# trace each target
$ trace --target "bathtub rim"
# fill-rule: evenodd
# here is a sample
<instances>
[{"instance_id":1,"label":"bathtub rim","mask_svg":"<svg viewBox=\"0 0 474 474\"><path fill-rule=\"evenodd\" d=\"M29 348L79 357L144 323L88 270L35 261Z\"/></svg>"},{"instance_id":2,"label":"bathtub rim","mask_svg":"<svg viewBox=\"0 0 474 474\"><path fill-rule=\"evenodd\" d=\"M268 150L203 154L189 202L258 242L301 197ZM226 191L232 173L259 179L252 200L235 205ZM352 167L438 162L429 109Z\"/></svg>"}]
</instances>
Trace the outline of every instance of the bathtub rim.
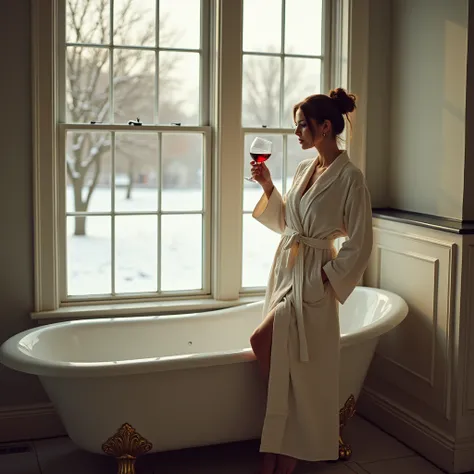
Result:
<instances>
[{"instance_id":1,"label":"bathtub rim","mask_svg":"<svg viewBox=\"0 0 474 474\"><path fill-rule=\"evenodd\" d=\"M236 350L178 355L120 361L84 362L56 361L45 359L41 359L23 351L19 347L20 341L25 337L35 332L59 330L64 327L75 325L84 325L103 324L114 320L131 323L138 320L165 319L208 318L211 313L238 313L244 308L261 305L263 301L259 301L215 311L207 311L199 313L189 313L173 315L118 317L92 319L60 322L28 329L9 338L0 347L0 363L11 369L34 375L46 377L91 377L129 375L137 375L161 371L187 369L254 361L255 357L250 347ZM391 302L392 306L383 317L355 332L341 334L340 347L352 346L377 338L386 333L401 323L408 313L408 305L401 297L389 291L370 287L358 286L355 291L362 292L377 293L388 298Z\"/></svg>"}]
</instances>

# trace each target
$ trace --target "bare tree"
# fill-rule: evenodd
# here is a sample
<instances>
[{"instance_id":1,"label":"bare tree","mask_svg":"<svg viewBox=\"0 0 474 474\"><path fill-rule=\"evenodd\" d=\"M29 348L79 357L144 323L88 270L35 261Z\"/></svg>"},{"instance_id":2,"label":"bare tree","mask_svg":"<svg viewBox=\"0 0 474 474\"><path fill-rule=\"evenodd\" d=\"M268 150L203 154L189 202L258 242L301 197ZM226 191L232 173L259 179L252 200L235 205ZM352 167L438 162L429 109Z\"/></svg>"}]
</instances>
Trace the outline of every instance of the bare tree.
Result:
<instances>
[{"instance_id":1,"label":"bare tree","mask_svg":"<svg viewBox=\"0 0 474 474\"><path fill-rule=\"evenodd\" d=\"M304 89L308 89L307 84L305 88L304 66L297 61L285 60L285 81L283 85L283 123L280 124L280 76L281 66L279 58L263 58L256 56L248 56L245 60L245 66L243 72L243 121L246 126L288 126L291 122L291 112L293 104L304 96ZM313 91L318 89L318 85L314 84Z\"/></svg>"},{"instance_id":2,"label":"bare tree","mask_svg":"<svg viewBox=\"0 0 474 474\"><path fill-rule=\"evenodd\" d=\"M125 123L140 116L143 122L143 112L148 114L149 121L153 120L153 101L150 96L154 89L155 53L136 49L114 49L114 57L109 57L110 29L110 13L109 0L67 0L67 41L72 44L66 48L66 96L67 120L74 123L108 122L112 112L115 123ZM109 154L112 143L108 132L76 132L70 133L66 149L66 161L67 177L73 188L75 212L87 212L92 196L100 180L105 158ZM115 44L141 46L153 44L155 34L154 15L149 15L151 20L145 22L143 14L133 9L134 0L125 0L115 13L112 33ZM177 63L165 58L159 65L160 85L168 89L179 86L175 80L167 79ZM166 30L166 21L162 20L159 25L161 37L171 44L179 32ZM78 216L75 220L75 235L86 235L86 216ZM163 97L160 101L160 109L180 107L179 103L170 103ZM132 183L135 156L128 154L130 179ZM111 112L110 87L113 88L114 110ZM113 79L109 79L109 64L113 61ZM132 35L136 36L131 42Z\"/></svg>"}]
</instances>

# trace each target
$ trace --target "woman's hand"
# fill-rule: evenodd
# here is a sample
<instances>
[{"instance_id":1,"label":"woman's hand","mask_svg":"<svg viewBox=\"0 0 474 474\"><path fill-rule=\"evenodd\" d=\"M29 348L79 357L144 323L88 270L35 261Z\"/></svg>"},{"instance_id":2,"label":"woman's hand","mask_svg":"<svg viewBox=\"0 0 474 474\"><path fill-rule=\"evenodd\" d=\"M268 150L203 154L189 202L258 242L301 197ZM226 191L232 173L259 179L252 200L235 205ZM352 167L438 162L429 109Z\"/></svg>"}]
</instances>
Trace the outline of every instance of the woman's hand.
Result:
<instances>
[{"instance_id":1,"label":"woman's hand","mask_svg":"<svg viewBox=\"0 0 474 474\"><path fill-rule=\"evenodd\" d=\"M258 163L255 161L251 161L250 163L252 167L251 172L253 179L260 184L265 192L271 192L273 188L273 184L270 172L268 168L264 162Z\"/></svg>"}]
</instances>

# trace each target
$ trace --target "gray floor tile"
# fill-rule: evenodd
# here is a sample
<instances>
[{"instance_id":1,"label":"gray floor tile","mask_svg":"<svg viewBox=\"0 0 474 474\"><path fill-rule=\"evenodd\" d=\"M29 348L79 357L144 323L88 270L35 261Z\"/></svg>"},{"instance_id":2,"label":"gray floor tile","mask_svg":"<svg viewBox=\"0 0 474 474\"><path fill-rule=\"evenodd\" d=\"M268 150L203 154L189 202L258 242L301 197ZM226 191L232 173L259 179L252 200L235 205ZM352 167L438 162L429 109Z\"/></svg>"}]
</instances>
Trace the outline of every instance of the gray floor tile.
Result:
<instances>
[{"instance_id":1,"label":"gray floor tile","mask_svg":"<svg viewBox=\"0 0 474 474\"><path fill-rule=\"evenodd\" d=\"M408 456L410 457L382 461L370 463L365 463L361 464L361 467L370 474L401 474L399 473L408 474L443 474L443 472L435 466L420 456Z\"/></svg>"},{"instance_id":2,"label":"gray floor tile","mask_svg":"<svg viewBox=\"0 0 474 474\"><path fill-rule=\"evenodd\" d=\"M316 463L301 463L295 472L295 474L354 474L354 471L350 469L349 465L347 463L339 462L332 463L324 462L320 462Z\"/></svg>"},{"instance_id":3,"label":"gray floor tile","mask_svg":"<svg viewBox=\"0 0 474 474\"><path fill-rule=\"evenodd\" d=\"M415 454L413 451L395 439L360 417L356 416L350 420L343 432L343 441L351 445L353 452L350 462L364 463L403 457Z\"/></svg>"},{"instance_id":4,"label":"gray floor tile","mask_svg":"<svg viewBox=\"0 0 474 474\"><path fill-rule=\"evenodd\" d=\"M154 474L220 474L224 472L227 474L251 474L257 470L259 460L258 443L254 442L242 442L215 446L211 446L168 452L151 454L146 456L137 462L137 468L138 474L142 474L138 469L146 465L148 470Z\"/></svg>"},{"instance_id":5,"label":"gray floor tile","mask_svg":"<svg viewBox=\"0 0 474 474\"><path fill-rule=\"evenodd\" d=\"M95 454L84 451L79 448L67 437L35 441L34 443L41 471L41 474L72 474L116 474L117 469L115 460L107 456ZM152 474L146 472L143 474Z\"/></svg>"},{"instance_id":6,"label":"gray floor tile","mask_svg":"<svg viewBox=\"0 0 474 474\"><path fill-rule=\"evenodd\" d=\"M345 464L351 469L351 470L357 474L368 474L366 470L360 465L354 462L349 462Z\"/></svg>"},{"instance_id":7,"label":"gray floor tile","mask_svg":"<svg viewBox=\"0 0 474 474\"><path fill-rule=\"evenodd\" d=\"M31 451L24 452L4 454L0 455L0 473L11 474L41 474L35 452L32 443L20 443L25 444L30 447ZM0 445L1 448L11 446L7 443Z\"/></svg>"}]
</instances>

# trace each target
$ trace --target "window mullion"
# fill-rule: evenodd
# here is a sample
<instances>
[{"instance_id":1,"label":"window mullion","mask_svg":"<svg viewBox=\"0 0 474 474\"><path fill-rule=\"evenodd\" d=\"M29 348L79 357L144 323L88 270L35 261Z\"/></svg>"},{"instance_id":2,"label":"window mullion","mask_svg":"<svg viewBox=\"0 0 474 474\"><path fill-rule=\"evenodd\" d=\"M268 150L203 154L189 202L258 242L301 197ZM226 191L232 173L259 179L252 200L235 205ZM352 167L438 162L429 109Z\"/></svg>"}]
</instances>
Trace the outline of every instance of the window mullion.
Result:
<instances>
[{"instance_id":1,"label":"window mullion","mask_svg":"<svg viewBox=\"0 0 474 474\"><path fill-rule=\"evenodd\" d=\"M115 220L116 215L115 196L115 184L116 180L115 175L115 169L116 155L115 150L116 136L116 132L111 132L111 200L111 258L111 294L115 296L116 295L115 288L115 280L116 266L115 257L116 253L115 250L116 244L115 227L116 229Z\"/></svg>"},{"instance_id":2,"label":"window mullion","mask_svg":"<svg viewBox=\"0 0 474 474\"><path fill-rule=\"evenodd\" d=\"M160 15L160 0L156 0L155 5L155 13L156 15L155 20L155 83L154 85L155 89L154 112L154 123L157 124L159 119L159 75L160 47L159 29Z\"/></svg>"},{"instance_id":3,"label":"window mullion","mask_svg":"<svg viewBox=\"0 0 474 474\"><path fill-rule=\"evenodd\" d=\"M280 99L279 122L280 128L283 124L284 106L284 91L285 69L285 27L286 23L285 19L286 11L286 0L282 0L281 23L281 50L282 56L280 60Z\"/></svg>"},{"instance_id":4,"label":"window mullion","mask_svg":"<svg viewBox=\"0 0 474 474\"><path fill-rule=\"evenodd\" d=\"M242 40L243 0L230 2L226 0L216 0L218 10L216 27L217 39L217 71L218 77L216 95L216 146L214 150L214 198L213 220L214 224L213 273L212 289L215 299L233 300L238 298L241 285L242 225L243 152L242 115Z\"/></svg>"},{"instance_id":5,"label":"window mullion","mask_svg":"<svg viewBox=\"0 0 474 474\"><path fill-rule=\"evenodd\" d=\"M162 146L163 140L162 133L158 133L158 157L157 163L159 184L158 195L157 199L158 199L157 207L158 211L157 220L157 289L158 293L161 292L161 288L162 284L161 279L161 267L162 269L161 260L161 246L162 238L161 234L162 228L162 200L163 182L162 161L163 163L162 154Z\"/></svg>"},{"instance_id":6,"label":"window mullion","mask_svg":"<svg viewBox=\"0 0 474 474\"><path fill-rule=\"evenodd\" d=\"M200 61L200 120L199 125L209 125L210 113L209 101L210 91L209 87L210 83L210 39L211 23L210 0L201 0L201 15L200 24L201 28Z\"/></svg>"},{"instance_id":7,"label":"window mullion","mask_svg":"<svg viewBox=\"0 0 474 474\"><path fill-rule=\"evenodd\" d=\"M57 188L57 200L58 218L57 222L58 228L57 232L58 238L58 262L59 274L64 276L58 280L59 287L60 302L67 300L67 274L68 270L67 263L67 223L66 210L66 184L67 180L66 161L66 149L67 131L60 128L58 132L57 153L57 161L58 178L62 183Z\"/></svg>"},{"instance_id":8,"label":"window mullion","mask_svg":"<svg viewBox=\"0 0 474 474\"><path fill-rule=\"evenodd\" d=\"M59 122L65 122L67 118L66 109L67 109L66 98L66 66L57 69L58 92L57 115ZM66 65L67 61L66 32L66 28L65 21L59 21L58 23L57 50L61 58L61 61ZM64 1L59 1L57 5L58 11L58 18L66 18L66 10Z\"/></svg>"},{"instance_id":9,"label":"window mullion","mask_svg":"<svg viewBox=\"0 0 474 474\"><path fill-rule=\"evenodd\" d=\"M114 123L114 50L113 46L114 34L114 0L110 1L110 28L109 51L109 123Z\"/></svg>"},{"instance_id":10,"label":"window mullion","mask_svg":"<svg viewBox=\"0 0 474 474\"><path fill-rule=\"evenodd\" d=\"M203 239L202 250L202 276L203 290L206 294L211 292L211 257L212 253L211 249L212 221L211 217L212 199L212 195L211 191L212 187L211 166L212 162L212 151L211 134L209 130L204 136L203 165L203 190L202 199L203 219L202 223L203 227L202 235Z\"/></svg>"},{"instance_id":11,"label":"window mullion","mask_svg":"<svg viewBox=\"0 0 474 474\"><path fill-rule=\"evenodd\" d=\"M329 89L333 87L334 83L333 65L336 67L337 63L333 61L332 55L334 39L334 31L338 30L332 25L333 11L333 7L334 3L333 0L324 0L322 6L323 29L322 40L322 48L323 58L321 62L321 66L323 73L321 76L321 92L325 94L328 93Z\"/></svg>"}]
</instances>

